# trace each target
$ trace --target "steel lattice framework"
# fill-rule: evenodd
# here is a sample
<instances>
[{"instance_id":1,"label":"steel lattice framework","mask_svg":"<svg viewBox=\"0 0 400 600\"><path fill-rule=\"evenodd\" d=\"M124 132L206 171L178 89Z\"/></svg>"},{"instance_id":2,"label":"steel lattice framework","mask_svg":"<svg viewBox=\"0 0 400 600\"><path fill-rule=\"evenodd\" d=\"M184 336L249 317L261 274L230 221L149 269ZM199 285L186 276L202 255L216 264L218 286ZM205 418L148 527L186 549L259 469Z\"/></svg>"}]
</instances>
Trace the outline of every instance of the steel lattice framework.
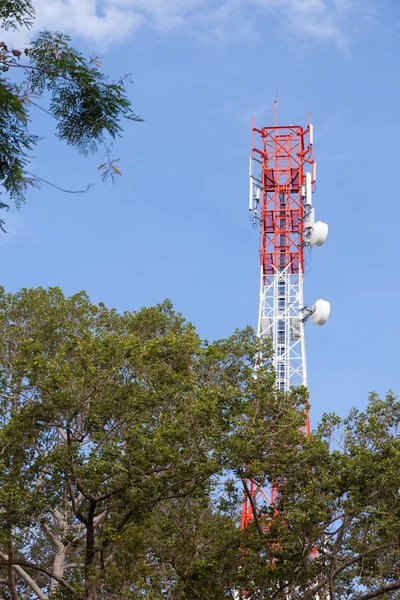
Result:
<instances>
[{"instance_id":1,"label":"steel lattice framework","mask_svg":"<svg viewBox=\"0 0 400 600\"><path fill-rule=\"evenodd\" d=\"M278 126L276 117L274 126L260 129L252 126L252 152L250 162L250 210L254 223L260 223L261 229L260 260L261 265L260 280L260 297L258 327L258 336L271 339L274 351L273 361L278 389L287 392L293 387L307 384L306 358L304 332L304 302L303 297L304 247L309 244L310 226L313 220L311 197L315 181L315 165L313 145L313 131L310 122L305 129L300 126ZM268 494L256 481L249 481L248 486L255 506L275 502L278 491L274 486ZM242 509L242 528L246 527L253 517L250 500L246 497ZM305 430L309 433L309 418L306 414Z\"/></svg>"}]
</instances>

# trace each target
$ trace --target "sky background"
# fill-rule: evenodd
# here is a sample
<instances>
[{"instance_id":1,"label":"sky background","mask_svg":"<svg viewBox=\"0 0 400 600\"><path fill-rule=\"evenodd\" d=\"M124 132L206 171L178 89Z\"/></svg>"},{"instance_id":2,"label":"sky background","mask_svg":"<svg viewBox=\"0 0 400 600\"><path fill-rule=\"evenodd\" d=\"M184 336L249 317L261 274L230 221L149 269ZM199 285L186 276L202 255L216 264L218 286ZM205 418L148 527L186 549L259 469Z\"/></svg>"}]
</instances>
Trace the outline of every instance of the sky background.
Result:
<instances>
[{"instance_id":1,"label":"sky background","mask_svg":"<svg viewBox=\"0 0 400 600\"><path fill-rule=\"evenodd\" d=\"M248 218L248 159L251 148L251 114L259 127L273 124L273 99L278 91L280 124L306 124L309 110L314 124L318 179L314 203L317 219L328 222L330 230L325 246L312 250L310 269L305 278L305 302L311 304L319 297L331 301L332 313L325 327L306 326L307 361L313 426L323 411L345 414L352 405L363 409L369 392L400 391L399 336L399 200L400 2L394 0L40 0L36 1L37 28L61 29L73 36L74 44L85 53L102 55L102 69L114 77L131 72L133 81L128 90L135 110L145 119L145 123L126 123L124 137L115 143L123 174L115 186L101 183L96 167L102 162L102 154L86 160L54 138L54 125L49 117L36 110L32 128L44 137L35 155L32 171L62 187L78 190L95 183L87 195L66 195L48 186L39 191L29 191L27 205L6 215L9 234L0 236L3 285L10 291L33 286L60 286L68 296L84 288L95 302L101 301L120 310L137 310L169 297L180 312L195 324L200 335L211 340L230 335L234 329L257 324L259 285L259 231L252 228ZM25 33L13 38L16 44L22 43Z\"/></svg>"}]
</instances>

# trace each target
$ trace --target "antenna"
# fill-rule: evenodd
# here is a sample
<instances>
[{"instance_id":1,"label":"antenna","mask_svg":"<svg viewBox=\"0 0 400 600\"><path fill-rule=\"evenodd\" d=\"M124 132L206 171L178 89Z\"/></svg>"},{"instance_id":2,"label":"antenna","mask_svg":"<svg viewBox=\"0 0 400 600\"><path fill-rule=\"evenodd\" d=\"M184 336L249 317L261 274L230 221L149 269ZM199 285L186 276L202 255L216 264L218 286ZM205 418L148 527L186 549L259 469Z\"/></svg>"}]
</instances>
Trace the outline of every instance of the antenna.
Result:
<instances>
[{"instance_id":1,"label":"antenna","mask_svg":"<svg viewBox=\"0 0 400 600\"><path fill-rule=\"evenodd\" d=\"M276 128L278 124L278 92L276 92L274 103L274 127Z\"/></svg>"}]
</instances>

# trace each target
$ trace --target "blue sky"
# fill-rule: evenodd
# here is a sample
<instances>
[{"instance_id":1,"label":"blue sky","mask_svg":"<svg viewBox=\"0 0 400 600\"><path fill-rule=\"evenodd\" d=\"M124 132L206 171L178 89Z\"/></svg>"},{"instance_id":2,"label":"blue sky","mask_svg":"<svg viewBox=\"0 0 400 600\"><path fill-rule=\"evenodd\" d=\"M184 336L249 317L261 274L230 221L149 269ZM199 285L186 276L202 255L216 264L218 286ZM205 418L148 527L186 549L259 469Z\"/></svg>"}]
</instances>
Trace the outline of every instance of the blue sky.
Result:
<instances>
[{"instance_id":1,"label":"blue sky","mask_svg":"<svg viewBox=\"0 0 400 600\"><path fill-rule=\"evenodd\" d=\"M400 5L394 0L115 0L97 3L93 0L39 0L36 4L38 28L64 29L83 52L103 55L102 68L113 76L131 72L134 83L128 88L135 110L146 119L143 124L126 123L124 138L115 142L123 173L115 186L101 183L96 169L102 157L83 159L54 139L53 123L42 113L34 114L34 128L46 137L38 148L32 171L61 186L79 190L94 181L90 192L82 197L63 194L49 187L29 192L27 205L7 214L9 234L0 238L3 261L2 283L11 291L30 286L61 286L68 295L84 288L93 299L122 310L135 310L169 297L186 318L194 322L201 336L211 339L227 336L237 327L256 326L259 288L258 233L248 221L248 160L251 143L251 113L255 114L258 127L272 124L274 99L278 90L280 123L306 124L309 110L314 124L318 179L314 202L318 218L329 223L330 231L326 244L312 251L311 268L305 279L305 301L311 303L320 297L332 302L331 320L322 328L307 325L307 354L313 425L324 410L345 413L353 405L363 408L369 391L400 390L398 343L400 327L397 315L400 286L398 279L400 206L398 185L400 81L398 75L400 43Z\"/></svg>"}]
</instances>

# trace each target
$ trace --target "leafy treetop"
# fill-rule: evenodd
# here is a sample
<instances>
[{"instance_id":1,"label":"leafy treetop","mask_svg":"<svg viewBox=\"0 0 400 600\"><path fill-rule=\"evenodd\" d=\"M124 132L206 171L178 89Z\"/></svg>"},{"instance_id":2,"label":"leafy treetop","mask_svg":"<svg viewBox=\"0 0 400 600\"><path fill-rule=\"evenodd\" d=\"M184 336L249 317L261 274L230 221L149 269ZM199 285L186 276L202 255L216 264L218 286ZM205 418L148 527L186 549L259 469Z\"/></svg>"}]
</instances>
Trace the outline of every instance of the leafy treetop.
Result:
<instances>
[{"instance_id":1,"label":"leafy treetop","mask_svg":"<svg viewBox=\"0 0 400 600\"><path fill-rule=\"evenodd\" d=\"M122 134L122 119L142 121L134 112L126 91L127 75L112 82L101 72L99 58L95 56L88 59L72 47L68 36L61 33L42 32L24 49L11 48L4 41L0 43L0 188L18 207L24 201L28 185L39 187L44 180L28 171L32 151L41 137L31 130L32 108L41 108L56 120L56 136L83 154L94 153L102 146L106 159L99 167L104 180L121 174L117 159L112 157L110 141ZM0 0L0 21L3 29L29 28L34 18L34 10L29 0ZM3 201L0 208L7 208L7 202ZM1 227L5 220L0 220Z\"/></svg>"}]
</instances>

